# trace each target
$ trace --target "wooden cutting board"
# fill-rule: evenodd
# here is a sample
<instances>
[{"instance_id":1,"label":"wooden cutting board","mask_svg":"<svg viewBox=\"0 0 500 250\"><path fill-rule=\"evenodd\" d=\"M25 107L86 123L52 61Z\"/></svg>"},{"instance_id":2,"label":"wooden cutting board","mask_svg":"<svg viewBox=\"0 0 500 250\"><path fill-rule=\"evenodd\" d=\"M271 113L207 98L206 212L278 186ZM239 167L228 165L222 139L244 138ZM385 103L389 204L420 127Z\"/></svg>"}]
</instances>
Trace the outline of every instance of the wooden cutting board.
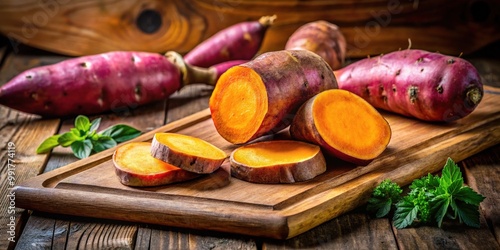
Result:
<instances>
[{"instance_id":1,"label":"wooden cutting board","mask_svg":"<svg viewBox=\"0 0 500 250\"><path fill-rule=\"evenodd\" d=\"M276 184L270 185L249 183L230 177L228 162L224 164L223 168L210 175L187 182L152 188L132 188L121 185L115 173L111 158L114 148L66 166L38 176L15 187L16 205L23 208L63 214L157 224L177 227L219 231L282 239L290 238L365 203L374 187L384 179L389 178L404 186L414 179L440 170L448 157L460 161L500 142L500 88L486 87L484 99L471 115L454 123L446 124L427 123L383 112L392 127L393 136L387 150L379 157L367 166L360 168L332 158L327 159L328 171L310 181L293 184ZM196 136L209 141L229 153L237 147L220 138L214 127L208 109L164 126L141 136L133 141L150 141L156 132L176 132ZM275 137L287 137L286 130Z\"/></svg>"}]
</instances>

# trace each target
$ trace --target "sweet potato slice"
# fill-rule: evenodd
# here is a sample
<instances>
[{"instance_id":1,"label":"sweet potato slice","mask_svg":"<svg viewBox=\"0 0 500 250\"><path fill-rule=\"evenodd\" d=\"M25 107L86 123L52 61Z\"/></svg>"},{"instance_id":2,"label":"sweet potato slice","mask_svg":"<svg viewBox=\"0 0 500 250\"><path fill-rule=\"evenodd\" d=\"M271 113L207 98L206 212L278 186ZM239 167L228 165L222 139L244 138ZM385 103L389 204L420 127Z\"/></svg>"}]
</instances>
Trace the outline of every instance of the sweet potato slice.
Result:
<instances>
[{"instance_id":1,"label":"sweet potato slice","mask_svg":"<svg viewBox=\"0 0 500 250\"><path fill-rule=\"evenodd\" d=\"M230 68L221 75L211 96L209 104L214 124L219 134L228 141L234 144L242 144L267 134L276 133L290 125L293 115L303 103L316 94L324 90L337 88L336 80L330 67L321 57L312 52L305 50L287 51L283 50L265 53L246 63Z\"/></svg>"},{"instance_id":2,"label":"sweet potato slice","mask_svg":"<svg viewBox=\"0 0 500 250\"><path fill-rule=\"evenodd\" d=\"M189 180L198 177L199 175L182 169L152 157L150 153L151 143L145 142L130 142L117 148L113 155L113 161L115 168L116 175L119 177L121 183L128 186L144 187L151 186L156 186Z\"/></svg>"},{"instance_id":3,"label":"sweet potato slice","mask_svg":"<svg viewBox=\"0 0 500 250\"><path fill-rule=\"evenodd\" d=\"M160 160L167 162L180 168L194 173L205 174L211 173L219 168L227 157L226 153L220 149L206 141L198 138L186 135L174 133L156 133L152 141L151 154L152 156Z\"/></svg>"},{"instance_id":4,"label":"sweet potato slice","mask_svg":"<svg viewBox=\"0 0 500 250\"><path fill-rule=\"evenodd\" d=\"M325 172L326 170L326 162L319 146L303 142L290 140L276 140L272 141L263 141L245 145L233 151L230 157L231 167L231 174L236 178L250 182L261 183L291 183L309 180Z\"/></svg>"},{"instance_id":5,"label":"sweet potato slice","mask_svg":"<svg viewBox=\"0 0 500 250\"><path fill-rule=\"evenodd\" d=\"M313 143L319 145L327 152L343 160L360 165L366 165L379 155L386 149L391 137L391 129L388 123L382 115L372 106L360 97L354 94L344 90L335 89L322 92L309 100L301 107L294 118L290 127L290 133L293 138Z\"/></svg>"}]
</instances>

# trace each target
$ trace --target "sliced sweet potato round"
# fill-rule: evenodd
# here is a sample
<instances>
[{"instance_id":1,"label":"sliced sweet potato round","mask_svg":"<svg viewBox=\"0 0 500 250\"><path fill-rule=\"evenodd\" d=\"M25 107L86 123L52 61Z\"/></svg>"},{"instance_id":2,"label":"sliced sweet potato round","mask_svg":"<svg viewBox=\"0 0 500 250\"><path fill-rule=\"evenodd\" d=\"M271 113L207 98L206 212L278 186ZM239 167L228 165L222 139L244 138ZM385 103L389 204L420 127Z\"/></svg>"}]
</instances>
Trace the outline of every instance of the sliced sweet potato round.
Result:
<instances>
[{"instance_id":1,"label":"sliced sweet potato round","mask_svg":"<svg viewBox=\"0 0 500 250\"><path fill-rule=\"evenodd\" d=\"M290 127L290 133L293 138L319 145L328 153L341 159L360 165L366 165L379 155L386 149L391 137L391 129L388 123L382 115L371 105L360 97L350 92L343 90L336 89L325 91L308 100L299 110L294 118Z\"/></svg>"},{"instance_id":2,"label":"sliced sweet potato round","mask_svg":"<svg viewBox=\"0 0 500 250\"><path fill-rule=\"evenodd\" d=\"M231 169L231 174L236 178L250 182L261 183L291 183L309 180L326 171L326 163L319 146L303 142L288 140L277 140L273 141L265 141L248 144L237 149L232 152L230 157Z\"/></svg>"},{"instance_id":3,"label":"sliced sweet potato round","mask_svg":"<svg viewBox=\"0 0 500 250\"><path fill-rule=\"evenodd\" d=\"M145 142L130 142L117 148L112 157L115 168L115 173L119 178L121 183L128 186L144 187L153 186L157 186L172 183L190 180L199 176L198 174L187 171L152 157L150 153L151 143Z\"/></svg>"},{"instance_id":4,"label":"sliced sweet potato round","mask_svg":"<svg viewBox=\"0 0 500 250\"><path fill-rule=\"evenodd\" d=\"M213 172L219 168L227 157L226 153L220 149L206 141L196 137L175 133L156 133L152 141L151 154L154 157L188 171L201 174L207 174Z\"/></svg>"}]
</instances>

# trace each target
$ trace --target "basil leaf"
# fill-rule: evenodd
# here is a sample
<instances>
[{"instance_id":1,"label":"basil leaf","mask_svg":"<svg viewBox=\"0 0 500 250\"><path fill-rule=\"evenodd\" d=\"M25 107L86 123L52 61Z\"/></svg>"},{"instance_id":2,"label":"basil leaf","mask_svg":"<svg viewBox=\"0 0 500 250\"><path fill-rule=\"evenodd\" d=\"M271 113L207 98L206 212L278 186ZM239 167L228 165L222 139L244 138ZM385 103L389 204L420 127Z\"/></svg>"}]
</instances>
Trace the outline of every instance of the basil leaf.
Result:
<instances>
[{"instance_id":1,"label":"basil leaf","mask_svg":"<svg viewBox=\"0 0 500 250\"><path fill-rule=\"evenodd\" d=\"M57 141L61 146L65 147L69 146L73 143L77 141L81 141L83 139L71 132L67 132L63 134L57 139Z\"/></svg>"},{"instance_id":2,"label":"basil leaf","mask_svg":"<svg viewBox=\"0 0 500 250\"><path fill-rule=\"evenodd\" d=\"M89 118L83 115L80 115L76 117L75 122L75 128L82 131L86 132L89 131L89 130L91 126L89 119Z\"/></svg>"},{"instance_id":3,"label":"basil leaf","mask_svg":"<svg viewBox=\"0 0 500 250\"><path fill-rule=\"evenodd\" d=\"M93 146L91 140L89 139L87 139L83 141L76 141L70 145L74 155L78 158L82 159L87 157L91 154Z\"/></svg>"},{"instance_id":4,"label":"basil leaf","mask_svg":"<svg viewBox=\"0 0 500 250\"><path fill-rule=\"evenodd\" d=\"M105 136L109 136L114 139L117 143L123 142L134 138L140 135L141 131L134 128L130 126L122 124L118 124L110 127L101 132L100 133L100 134Z\"/></svg>"},{"instance_id":5,"label":"basil leaf","mask_svg":"<svg viewBox=\"0 0 500 250\"><path fill-rule=\"evenodd\" d=\"M71 128L70 130L70 134L71 133L80 138L85 136L86 134L86 132L75 128Z\"/></svg>"},{"instance_id":6,"label":"basil leaf","mask_svg":"<svg viewBox=\"0 0 500 250\"><path fill-rule=\"evenodd\" d=\"M110 137L104 136L95 141L92 141L93 145L93 150L96 152L100 152L113 147L117 145L117 142L113 139Z\"/></svg>"},{"instance_id":7,"label":"basil leaf","mask_svg":"<svg viewBox=\"0 0 500 250\"><path fill-rule=\"evenodd\" d=\"M90 132L96 131L100 125L101 119L102 118L98 118L94 119L91 123L89 131L90 129Z\"/></svg>"},{"instance_id":8,"label":"basil leaf","mask_svg":"<svg viewBox=\"0 0 500 250\"><path fill-rule=\"evenodd\" d=\"M36 153L39 154L48 153L50 150L59 145L58 138L61 136L59 135L54 135L46 139L40 144L36 150Z\"/></svg>"}]
</instances>

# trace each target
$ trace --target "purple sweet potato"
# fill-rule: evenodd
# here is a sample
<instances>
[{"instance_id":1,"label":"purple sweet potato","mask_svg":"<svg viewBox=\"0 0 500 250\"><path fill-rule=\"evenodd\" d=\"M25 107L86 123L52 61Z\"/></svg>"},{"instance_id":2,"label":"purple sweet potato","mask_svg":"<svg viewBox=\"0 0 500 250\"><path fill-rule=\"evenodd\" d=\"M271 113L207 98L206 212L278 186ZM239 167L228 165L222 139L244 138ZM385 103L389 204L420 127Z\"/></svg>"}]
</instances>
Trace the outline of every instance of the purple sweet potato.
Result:
<instances>
[{"instance_id":1,"label":"purple sweet potato","mask_svg":"<svg viewBox=\"0 0 500 250\"><path fill-rule=\"evenodd\" d=\"M345 60L347 43L344 36L337 25L323 20L316 21L307 23L298 28L289 38L285 46L285 49L290 50L298 50L303 49L311 51L322 57L332 68L334 70L341 68Z\"/></svg>"},{"instance_id":2,"label":"purple sweet potato","mask_svg":"<svg viewBox=\"0 0 500 250\"><path fill-rule=\"evenodd\" d=\"M155 53L131 52L110 52L102 54L80 57L66 60L52 65L42 66L27 70L15 77L0 89L0 104L25 112L45 116L67 116L81 114L93 114L111 110L116 110L126 107L132 108L150 102L166 98L181 87L180 70L163 56Z\"/></svg>"},{"instance_id":3,"label":"purple sweet potato","mask_svg":"<svg viewBox=\"0 0 500 250\"><path fill-rule=\"evenodd\" d=\"M483 94L483 86L479 75L474 66L464 59L446 55L420 50L407 49L375 57L364 59L351 64L335 72L340 89L348 90L360 96L377 108L428 121L441 121L450 122L464 117L471 113L481 101Z\"/></svg>"},{"instance_id":4,"label":"purple sweet potato","mask_svg":"<svg viewBox=\"0 0 500 250\"><path fill-rule=\"evenodd\" d=\"M120 111L167 98L173 93L187 84L196 83L214 84L220 75L229 67L231 62L226 62L220 65L214 65L211 69L199 68L192 70L190 65L186 64L179 65L173 62L169 58L159 54L142 52L126 52L118 51L69 59L52 65L42 66L27 70L12 79L0 88L0 104L28 113L49 117L57 117L77 115L82 114L86 115L101 113L107 111ZM233 65L241 63L243 61L232 61Z\"/></svg>"},{"instance_id":5,"label":"purple sweet potato","mask_svg":"<svg viewBox=\"0 0 500 250\"><path fill-rule=\"evenodd\" d=\"M260 48L266 32L267 30L273 23L277 16L263 16L257 21L251 21L238 23L228 27L218 32L194 48L184 56L186 63L195 66L206 68L226 61L239 60L250 60L256 55Z\"/></svg>"}]
</instances>

